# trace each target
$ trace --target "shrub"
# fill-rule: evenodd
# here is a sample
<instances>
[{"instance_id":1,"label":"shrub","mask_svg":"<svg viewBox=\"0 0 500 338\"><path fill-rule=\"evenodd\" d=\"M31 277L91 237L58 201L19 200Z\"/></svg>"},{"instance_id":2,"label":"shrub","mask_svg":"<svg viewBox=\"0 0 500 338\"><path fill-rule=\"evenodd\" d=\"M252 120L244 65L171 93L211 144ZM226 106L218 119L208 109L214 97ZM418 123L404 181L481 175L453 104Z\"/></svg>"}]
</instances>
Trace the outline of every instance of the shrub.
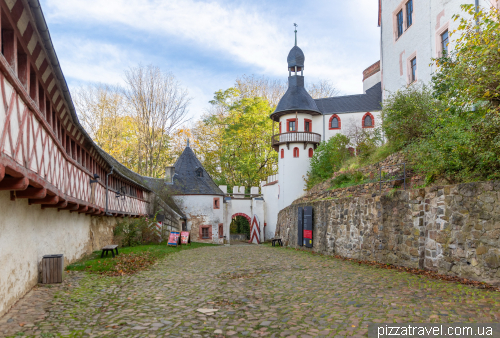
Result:
<instances>
[{"instance_id":1,"label":"shrub","mask_svg":"<svg viewBox=\"0 0 500 338\"><path fill-rule=\"evenodd\" d=\"M424 137L428 131L429 121L437 110L439 110L441 105L433 96L431 89L426 86L421 86L413 85L389 95L384 103L382 111L383 126L383 130L388 141L398 150L420 138Z\"/></svg>"},{"instance_id":2,"label":"shrub","mask_svg":"<svg viewBox=\"0 0 500 338\"><path fill-rule=\"evenodd\" d=\"M350 139L346 136L341 134L337 134L326 142L322 142L315 151L310 163L312 169L307 173L306 184L307 188L310 188L319 183L331 177L334 172L338 170L343 162L351 156L348 147L349 147Z\"/></svg>"},{"instance_id":3,"label":"shrub","mask_svg":"<svg viewBox=\"0 0 500 338\"><path fill-rule=\"evenodd\" d=\"M130 247L143 244L158 243L162 241L160 230L156 226L156 217L151 218L145 217L134 219L126 219L118 223L114 230L114 237L125 247Z\"/></svg>"}]
</instances>

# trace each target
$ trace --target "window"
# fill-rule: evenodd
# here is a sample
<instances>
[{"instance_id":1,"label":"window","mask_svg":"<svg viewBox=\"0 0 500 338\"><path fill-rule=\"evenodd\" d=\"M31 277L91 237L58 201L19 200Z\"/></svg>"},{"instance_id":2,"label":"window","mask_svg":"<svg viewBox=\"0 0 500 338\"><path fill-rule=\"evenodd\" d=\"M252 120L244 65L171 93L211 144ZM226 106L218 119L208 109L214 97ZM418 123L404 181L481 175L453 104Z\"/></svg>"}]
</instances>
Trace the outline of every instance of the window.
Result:
<instances>
[{"instance_id":1,"label":"window","mask_svg":"<svg viewBox=\"0 0 500 338\"><path fill-rule=\"evenodd\" d=\"M291 132L295 132L296 130L296 120L294 119L292 120L287 120L288 124L288 130L286 131Z\"/></svg>"},{"instance_id":2,"label":"window","mask_svg":"<svg viewBox=\"0 0 500 338\"><path fill-rule=\"evenodd\" d=\"M410 78L410 83L412 83L416 81L416 76L417 64L417 60L415 56L410 62L410 67L411 71Z\"/></svg>"},{"instance_id":3,"label":"window","mask_svg":"<svg viewBox=\"0 0 500 338\"><path fill-rule=\"evenodd\" d=\"M407 28L411 26L412 24L413 5L413 1L411 0L406 3L406 8L407 24Z\"/></svg>"},{"instance_id":4,"label":"window","mask_svg":"<svg viewBox=\"0 0 500 338\"><path fill-rule=\"evenodd\" d=\"M401 10L397 15L397 24L398 34L398 38L402 35L404 31L403 28L403 21L404 23L403 16L403 10Z\"/></svg>"},{"instance_id":5,"label":"window","mask_svg":"<svg viewBox=\"0 0 500 338\"><path fill-rule=\"evenodd\" d=\"M213 209L220 209L220 198L216 197L213 200Z\"/></svg>"},{"instance_id":6,"label":"window","mask_svg":"<svg viewBox=\"0 0 500 338\"><path fill-rule=\"evenodd\" d=\"M281 149L281 157L283 160L284 156L284 149Z\"/></svg>"},{"instance_id":7,"label":"window","mask_svg":"<svg viewBox=\"0 0 500 338\"><path fill-rule=\"evenodd\" d=\"M308 119L305 119L304 122L304 131L307 132L311 132L312 130L312 121Z\"/></svg>"},{"instance_id":8,"label":"window","mask_svg":"<svg viewBox=\"0 0 500 338\"><path fill-rule=\"evenodd\" d=\"M374 126L374 118L372 114L368 112L363 116L362 125L362 127L365 128L373 128Z\"/></svg>"},{"instance_id":9,"label":"window","mask_svg":"<svg viewBox=\"0 0 500 338\"><path fill-rule=\"evenodd\" d=\"M224 237L223 234L223 223L220 223L219 225L219 229L218 234L219 232L219 238L223 238Z\"/></svg>"},{"instance_id":10,"label":"window","mask_svg":"<svg viewBox=\"0 0 500 338\"><path fill-rule=\"evenodd\" d=\"M308 150L309 154L309 158L312 158L313 156L313 152L314 154L313 148L309 148L309 152Z\"/></svg>"},{"instance_id":11,"label":"window","mask_svg":"<svg viewBox=\"0 0 500 338\"><path fill-rule=\"evenodd\" d=\"M202 230L202 239L209 239L209 228L207 227L203 227Z\"/></svg>"},{"instance_id":12,"label":"window","mask_svg":"<svg viewBox=\"0 0 500 338\"><path fill-rule=\"evenodd\" d=\"M298 158L299 156L299 148L297 147L296 146L293 150L293 156L294 158Z\"/></svg>"},{"instance_id":13,"label":"window","mask_svg":"<svg viewBox=\"0 0 500 338\"><path fill-rule=\"evenodd\" d=\"M341 129L341 121L338 115L332 115L330 119L329 126L329 128L330 130L335 129Z\"/></svg>"},{"instance_id":14,"label":"window","mask_svg":"<svg viewBox=\"0 0 500 338\"><path fill-rule=\"evenodd\" d=\"M201 168L197 168L195 171L197 177L203 177L203 169Z\"/></svg>"},{"instance_id":15,"label":"window","mask_svg":"<svg viewBox=\"0 0 500 338\"><path fill-rule=\"evenodd\" d=\"M441 55L442 57L446 57L448 54L448 53L449 34L447 29L445 32L441 34L441 49L442 53Z\"/></svg>"}]
</instances>

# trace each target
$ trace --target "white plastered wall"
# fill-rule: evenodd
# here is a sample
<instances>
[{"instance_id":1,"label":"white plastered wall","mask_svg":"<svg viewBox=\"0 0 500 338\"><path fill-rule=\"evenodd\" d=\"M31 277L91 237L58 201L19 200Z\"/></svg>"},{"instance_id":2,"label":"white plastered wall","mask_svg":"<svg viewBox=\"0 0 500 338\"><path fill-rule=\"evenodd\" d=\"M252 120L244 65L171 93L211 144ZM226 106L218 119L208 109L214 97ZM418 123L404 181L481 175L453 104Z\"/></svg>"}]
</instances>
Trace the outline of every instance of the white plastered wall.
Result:
<instances>
[{"instance_id":1,"label":"white plastered wall","mask_svg":"<svg viewBox=\"0 0 500 338\"><path fill-rule=\"evenodd\" d=\"M88 254L104 245L110 244L113 236L113 225L117 223L114 217L92 217L84 214L72 213L51 208L42 210L39 205L29 205L27 199L10 200L10 192L0 190L0 317L4 314L15 302L39 282L40 264L43 256L53 254L63 254L65 266Z\"/></svg>"},{"instance_id":2,"label":"white plastered wall","mask_svg":"<svg viewBox=\"0 0 500 338\"><path fill-rule=\"evenodd\" d=\"M366 93L366 91L374 86L378 83L381 82L381 73L380 71L365 79L363 82L363 92Z\"/></svg>"},{"instance_id":3,"label":"white plastered wall","mask_svg":"<svg viewBox=\"0 0 500 338\"><path fill-rule=\"evenodd\" d=\"M263 185L261 189L265 201L264 205L265 221L266 225L265 230L265 238L269 239L274 237L276 230L278 215L280 210L279 205L279 182L268 185Z\"/></svg>"},{"instance_id":4,"label":"white plastered wall","mask_svg":"<svg viewBox=\"0 0 500 338\"><path fill-rule=\"evenodd\" d=\"M223 244L223 238L219 238L219 224L224 222L224 217L223 196L211 195L180 195L172 197L187 219L186 225L189 232L190 230L192 238L196 240L198 236L199 226L206 225L212 225L212 239L210 242L217 244ZM219 198L219 209L214 209L213 202L214 198ZM229 234L229 229L224 229L225 234Z\"/></svg>"},{"instance_id":5,"label":"white plastered wall","mask_svg":"<svg viewBox=\"0 0 500 338\"><path fill-rule=\"evenodd\" d=\"M357 112L353 113L340 113L336 114L340 119L340 129L329 129L330 123L330 118L334 115L325 115L325 130L326 140L327 140L339 133L347 134L355 128L359 130L363 128L363 118L368 112ZM374 127L380 127L382 122L381 118L381 114L380 110L375 112L369 112L371 114L374 118Z\"/></svg>"},{"instance_id":6,"label":"white plastered wall","mask_svg":"<svg viewBox=\"0 0 500 338\"><path fill-rule=\"evenodd\" d=\"M409 76L408 65L411 57L417 56L417 83L429 83L436 68L432 63L431 59L440 56L440 41L441 35L447 28L450 33L458 27L459 21L453 21L452 16L461 13L460 4L474 4L474 0L414 0L413 24L405 30L403 35L396 40L395 35L395 16L401 7L405 5L408 0L383 0L382 5L382 66L383 78L382 83L385 98L390 92L394 92L409 84ZM479 0L480 6L489 7L495 1L485 0ZM457 36L450 36L449 50L453 49Z\"/></svg>"}]
</instances>

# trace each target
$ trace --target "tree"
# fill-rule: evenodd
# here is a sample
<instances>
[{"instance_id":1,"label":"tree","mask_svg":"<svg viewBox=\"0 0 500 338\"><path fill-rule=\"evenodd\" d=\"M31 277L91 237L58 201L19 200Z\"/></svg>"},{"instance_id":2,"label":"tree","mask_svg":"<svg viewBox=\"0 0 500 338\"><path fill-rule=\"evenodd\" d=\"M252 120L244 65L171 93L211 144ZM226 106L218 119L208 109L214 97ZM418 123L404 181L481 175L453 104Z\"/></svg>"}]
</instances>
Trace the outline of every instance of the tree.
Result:
<instances>
[{"instance_id":1,"label":"tree","mask_svg":"<svg viewBox=\"0 0 500 338\"><path fill-rule=\"evenodd\" d=\"M333 86L333 85L330 81L324 80L320 80L319 82L306 86L306 88L309 93L313 99L317 99L331 97L336 96L340 94L340 90L339 90Z\"/></svg>"},{"instance_id":2,"label":"tree","mask_svg":"<svg viewBox=\"0 0 500 338\"><path fill-rule=\"evenodd\" d=\"M272 121L268 118L273 109L266 100L259 97L253 98L239 98L240 92L234 88L229 88L228 90L216 92L214 98L211 102L212 106L222 108L220 114L207 114L192 132L197 138L198 151L203 154L200 158L205 168L218 184L254 186L258 186L260 182L276 172L277 154L270 146L270 138L272 134Z\"/></svg>"},{"instance_id":3,"label":"tree","mask_svg":"<svg viewBox=\"0 0 500 338\"><path fill-rule=\"evenodd\" d=\"M120 88L103 84L95 83L77 88L73 93L74 100L80 121L95 143L105 151L122 163L130 168L134 167L137 161L135 149L137 145L137 140L135 136L133 119L125 114L125 102Z\"/></svg>"},{"instance_id":4,"label":"tree","mask_svg":"<svg viewBox=\"0 0 500 338\"><path fill-rule=\"evenodd\" d=\"M164 168L170 160L168 144L169 138L175 130L186 120L187 108L190 102L187 90L181 87L173 74L164 72L157 67L151 65L147 66L140 65L127 71L125 75L127 87L124 91L129 111L135 122L135 130L138 141L138 161L137 172L142 175L154 177L161 177L164 173Z\"/></svg>"},{"instance_id":5,"label":"tree","mask_svg":"<svg viewBox=\"0 0 500 338\"><path fill-rule=\"evenodd\" d=\"M489 10L482 9L476 14L474 5L462 5L461 7L467 16L454 15L454 20L460 20L459 28L453 32L451 36L458 35L454 51L435 61L438 67L438 71L433 79L436 97L450 105L451 112L471 111L473 107L483 106L488 110L494 110L498 112L500 101L500 14L499 10L493 7Z\"/></svg>"}]
</instances>

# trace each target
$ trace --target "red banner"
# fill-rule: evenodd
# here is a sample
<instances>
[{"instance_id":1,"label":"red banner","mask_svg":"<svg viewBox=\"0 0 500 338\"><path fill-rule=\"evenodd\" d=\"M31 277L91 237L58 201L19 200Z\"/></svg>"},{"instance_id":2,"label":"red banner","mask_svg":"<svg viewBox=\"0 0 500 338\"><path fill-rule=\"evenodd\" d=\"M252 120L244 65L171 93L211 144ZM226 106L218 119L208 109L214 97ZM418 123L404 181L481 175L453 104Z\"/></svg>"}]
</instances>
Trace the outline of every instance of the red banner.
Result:
<instances>
[{"instance_id":1,"label":"red banner","mask_svg":"<svg viewBox=\"0 0 500 338\"><path fill-rule=\"evenodd\" d=\"M304 230L303 235L304 238L308 239L312 239L312 230Z\"/></svg>"}]
</instances>

